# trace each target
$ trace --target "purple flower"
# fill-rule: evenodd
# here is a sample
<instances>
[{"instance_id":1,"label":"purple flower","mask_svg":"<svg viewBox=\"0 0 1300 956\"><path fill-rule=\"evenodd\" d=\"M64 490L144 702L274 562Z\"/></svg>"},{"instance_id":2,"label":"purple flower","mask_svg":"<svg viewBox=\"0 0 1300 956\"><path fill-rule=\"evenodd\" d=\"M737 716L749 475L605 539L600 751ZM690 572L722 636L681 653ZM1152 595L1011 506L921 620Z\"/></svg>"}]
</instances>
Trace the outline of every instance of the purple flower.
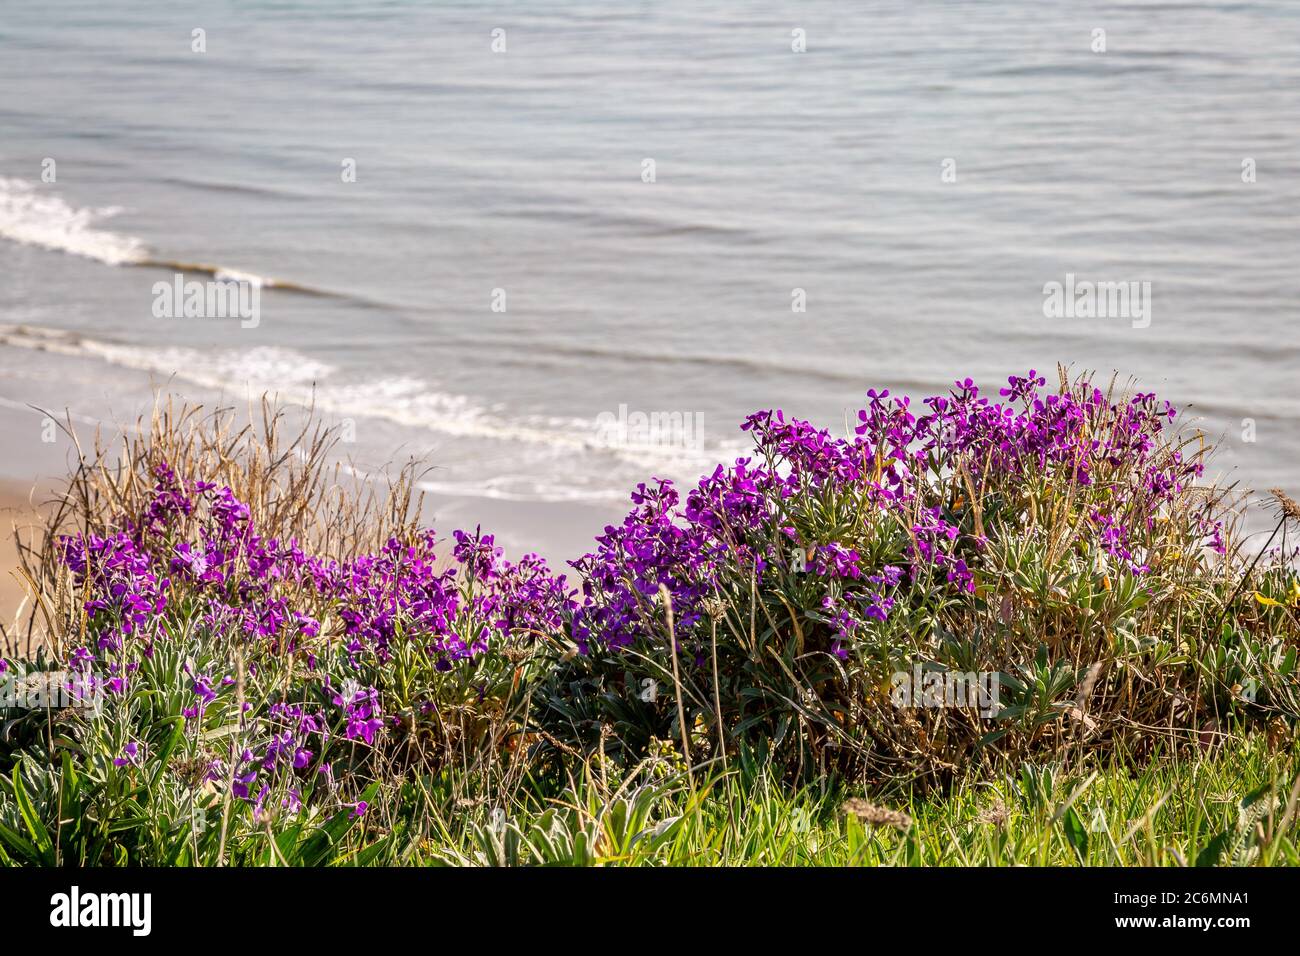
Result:
<instances>
[{"instance_id":1,"label":"purple flower","mask_svg":"<svg viewBox=\"0 0 1300 956\"><path fill-rule=\"evenodd\" d=\"M113 759L113 764L119 767L129 765L138 765L141 747L137 742L132 741L127 743L123 748L122 755Z\"/></svg>"},{"instance_id":2,"label":"purple flower","mask_svg":"<svg viewBox=\"0 0 1300 956\"><path fill-rule=\"evenodd\" d=\"M335 705L344 708L346 717L345 737L352 740L361 739L368 745L373 745L376 732L383 726L383 719L380 711L378 691L374 688L360 688L355 681L350 680L344 684L342 691L334 696L333 701Z\"/></svg>"}]
</instances>

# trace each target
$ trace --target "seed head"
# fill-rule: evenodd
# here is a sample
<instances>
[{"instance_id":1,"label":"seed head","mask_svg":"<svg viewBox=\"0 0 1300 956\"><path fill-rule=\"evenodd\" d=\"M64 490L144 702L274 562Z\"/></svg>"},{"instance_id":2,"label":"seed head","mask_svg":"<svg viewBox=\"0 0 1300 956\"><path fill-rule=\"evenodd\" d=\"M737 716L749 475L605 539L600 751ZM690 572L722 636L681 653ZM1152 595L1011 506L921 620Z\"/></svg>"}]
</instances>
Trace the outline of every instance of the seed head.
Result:
<instances>
[{"instance_id":1,"label":"seed head","mask_svg":"<svg viewBox=\"0 0 1300 956\"><path fill-rule=\"evenodd\" d=\"M1295 521L1300 522L1300 504L1290 497L1280 488L1272 488L1270 491L1278 501L1282 515Z\"/></svg>"},{"instance_id":2,"label":"seed head","mask_svg":"<svg viewBox=\"0 0 1300 956\"><path fill-rule=\"evenodd\" d=\"M906 813L873 804L863 798L850 798L844 802L842 809L848 814L854 816L863 823L876 826L891 826L905 832L912 824L911 818Z\"/></svg>"}]
</instances>

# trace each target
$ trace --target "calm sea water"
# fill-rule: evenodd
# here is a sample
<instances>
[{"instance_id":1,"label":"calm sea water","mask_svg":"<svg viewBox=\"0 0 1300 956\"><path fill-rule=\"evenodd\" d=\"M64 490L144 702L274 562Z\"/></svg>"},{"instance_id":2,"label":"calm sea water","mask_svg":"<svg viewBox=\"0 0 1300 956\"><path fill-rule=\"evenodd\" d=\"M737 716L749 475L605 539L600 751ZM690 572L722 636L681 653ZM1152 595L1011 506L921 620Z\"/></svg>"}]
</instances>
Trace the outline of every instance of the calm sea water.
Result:
<instances>
[{"instance_id":1,"label":"calm sea water","mask_svg":"<svg viewBox=\"0 0 1300 956\"><path fill-rule=\"evenodd\" d=\"M465 515L506 502L572 516L585 536L618 510L629 486L655 472L689 479L742 447L736 425L747 411L772 406L840 428L871 385L922 397L967 374L994 388L1009 374L1062 363L1122 375L1185 406L1224 447L1220 468L1254 488L1300 481L1300 344L1300 5L1290 2L1101 3L1000 0L982 3L334 3L285 1L223 4L5 4L0 22L0 411L18 420L29 402L94 420L123 421L148 404L151 382L200 401L272 390L350 425L355 459L374 466L415 453L430 458L429 490ZM154 316L155 286L181 267L187 263L263 277L259 322ZM1043 286L1070 274L1080 281L1150 282L1150 319L1045 317ZM21 475L30 449L11 424L4 468ZM600 423L627 415L635 427L612 448ZM661 414L659 431L635 429L637 412ZM666 432L675 412L702 432ZM205 30L206 52L192 51L194 29Z\"/></svg>"}]
</instances>

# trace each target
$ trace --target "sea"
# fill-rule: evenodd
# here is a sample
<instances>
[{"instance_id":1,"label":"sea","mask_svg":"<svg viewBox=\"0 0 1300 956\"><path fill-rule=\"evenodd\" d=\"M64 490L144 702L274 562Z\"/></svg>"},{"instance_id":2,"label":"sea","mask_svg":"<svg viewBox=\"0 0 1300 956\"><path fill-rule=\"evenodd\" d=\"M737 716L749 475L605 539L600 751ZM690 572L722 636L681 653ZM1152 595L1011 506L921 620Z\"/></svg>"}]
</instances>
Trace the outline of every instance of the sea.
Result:
<instances>
[{"instance_id":1,"label":"sea","mask_svg":"<svg viewBox=\"0 0 1300 956\"><path fill-rule=\"evenodd\" d=\"M492 529L509 549L571 558L628 508L628 491L655 475L686 483L746 452L745 415L772 407L846 433L869 387L920 400L970 376L992 395L1008 376L1037 369L1055 383L1058 365L1160 394L1220 448L1206 478L1300 492L1300 2L1099 2L1044 0L842 2L358 2L266 0L195 3L3 2L0 20L0 474L28 480L61 472L76 449L47 427L52 416L88 429L128 427L160 397L242 407L266 393L340 428L340 453L366 475L418 458L432 522ZM1094 307L1052 308L1055 287L1098 290Z\"/></svg>"}]
</instances>

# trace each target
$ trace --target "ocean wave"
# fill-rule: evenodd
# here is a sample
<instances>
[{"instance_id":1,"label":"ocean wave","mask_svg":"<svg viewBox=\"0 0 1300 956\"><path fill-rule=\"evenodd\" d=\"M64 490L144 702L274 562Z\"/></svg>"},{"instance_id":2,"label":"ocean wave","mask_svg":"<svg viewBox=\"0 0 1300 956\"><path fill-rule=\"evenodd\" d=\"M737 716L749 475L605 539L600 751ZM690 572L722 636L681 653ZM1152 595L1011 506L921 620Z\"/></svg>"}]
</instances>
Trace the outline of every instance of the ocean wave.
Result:
<instances>
[{"instance_id":1,"label":"ocean wave","mask_svg":"<svg viewBox=\"0 0 1300 956\"><path fill-rule=\"evenodd\" d=\"M518 502L534 502L539 501L580 504L625 504L629 497L629 488L588 488L565 482L539 480L534 476L498 476L482 481L441 481L423 480L416 483L418 490L431 494L452 497L480 498L497 501Z\"/></svg>"},{"instance_id":2,"label":"ocean wave","mask_svg":"<svg viewBox=\"0 0 1300 956\"><path fill-rule=\"evenodd\" d=\"M178 273L193 273L210 276L219 281L246 283L259 288L272 288L325 298L349 298L342 294L282 279L262 275L244 270L214 264L147 257L131 264L136 266L155 268Z\"/></svg>"},{"instance_id":3,"label":"ocean wave","mask_svg":"<svg viewBox=\"0 0 1300 956\"><path fill-rule=\"evenodd\" d=\"M308 385L331 374L335 368L291 350L274 347L258 347L246 350L204 350L186 347L164 347L142 348L93 339L74 332L28 325L0 325L0 344L75 357L96 359L117 367L170 376L201 386L219 390L235 388L263 391L282 391Z\"/></svg>"},{"instance_id":4,"label":"ocean wave","mask_svg":"<svg viewBox=\"0 0 1300 956\"><path fill-rule=\"evenodd\" d=\"M515 467L535 472L526 479L499 477L457 483L455 494L465 494L474 486L476 495L511 500L604 500L623 497L607 487L595 488L582 484L598 474L606 487L611 479L630 480L652 474L690 480L743 451L745 445L737 440L704 440L701 421L686 421L686 416L637 416L624 410L610 410L597 419L535 415L509 415L466 396L445 392L418 378L398 376L339 382L339 369L291 349L269 346L237 350L206 350L187 347L138 347L95 339L69 331L26 325L0 325L0 345L97 360L122 368L164 376L222 393L269 394L282 403L312 408L336 419L369 419L472 443L480 451L486 445L512 448ZM452 494L453 485L440 483L435 490ZM589 467L575 467L576 458L590 458Z\"/></svg>"},{"instance_id":5,"label":"ocean wave","mask_svg":"<svg viewBox=\"0 0 1300 956\"><path fill-rule=\"evenodd\" d=\"M114 266L138 264L147 258L147 248L141 239L99 228L97 224L120 213L122 207L74 207L58 196L44 191L24 180L0 177L0 236L19 243L80 256Z\"/></svg>"},{"instance_id":6,"label":"ocean wave","mask_svg":"<svg viewBox=\"0 0 1300 956\"><path fill-rule=\"evenodd\" d=\"M247 283L260 288L272 288L323 297L343 297L337 293L224 265L184 261L154 256L143 239L99 228L98 224L121 213L123 207L74 207L59 196L22 179L0 177L0 236L15 242L88 258L108 265L163 269L167 271L208 275L219 281Z\"/></svg>"}]
</instances>

